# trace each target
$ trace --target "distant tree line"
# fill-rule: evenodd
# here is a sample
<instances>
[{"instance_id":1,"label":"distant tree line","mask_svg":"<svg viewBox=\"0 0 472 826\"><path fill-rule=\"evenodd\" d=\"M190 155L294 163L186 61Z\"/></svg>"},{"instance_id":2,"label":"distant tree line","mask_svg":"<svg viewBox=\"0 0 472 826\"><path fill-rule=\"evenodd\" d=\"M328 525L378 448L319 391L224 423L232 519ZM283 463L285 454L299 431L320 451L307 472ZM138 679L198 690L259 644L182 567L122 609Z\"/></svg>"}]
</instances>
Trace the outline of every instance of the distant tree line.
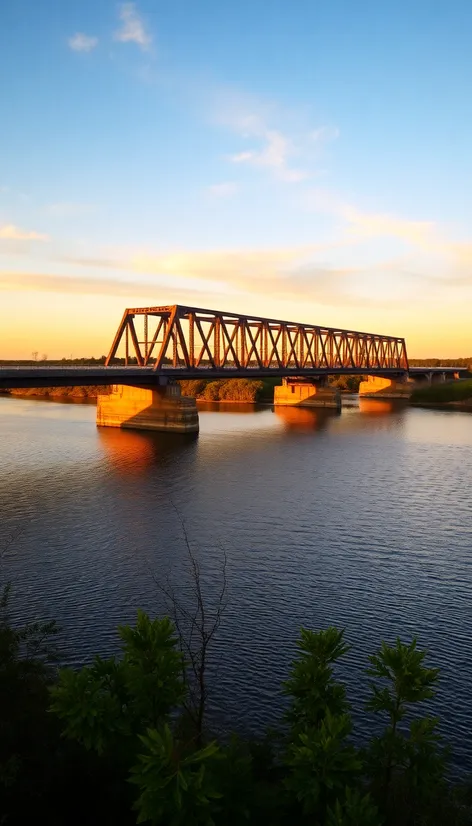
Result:
<instances>
[{"instance_id":1,"label":"distant tree line","mask_svg":"<svg viewBox=\"0 0 472 826\"><path fill-rule=\"evenodd\" d=\"M0 359L0 365L5 366L14 366L37 364L46 364L50 366L59 366L67 364L80 366L104 364L107 357L103 355L99 357L63 357L59 359L49 359L46 354L40 355L38 351L32 352L31 359ZM423 359L409 358L409 362L411 366L449 367L456 366L472 370L472 356L448 359L440 358L429 358ZM112 359L112 365L125 365L125 358L116 357ZM128 360L129 364L137 364L137 358L130 356ZM210 362L203 359L202 364L209 366ZM167 357L164 362L170 364L171 360ZM356 377L349 377L352 379Z\"/></svg>"},{"instance_id":2,"label":"distant tree line","mask_svg":"<svg viewBox=\"0 0 472 826\"><path fill-rule=\"evenodd\" d=\"M420 359L409 358L409 365L417 367L421 367L425 366L430 367L450 367L455 366L467 369L472 372L472 356L470 357L465 357L449 359L440 359L436 358Z\"/></svg>"}]
</instances>

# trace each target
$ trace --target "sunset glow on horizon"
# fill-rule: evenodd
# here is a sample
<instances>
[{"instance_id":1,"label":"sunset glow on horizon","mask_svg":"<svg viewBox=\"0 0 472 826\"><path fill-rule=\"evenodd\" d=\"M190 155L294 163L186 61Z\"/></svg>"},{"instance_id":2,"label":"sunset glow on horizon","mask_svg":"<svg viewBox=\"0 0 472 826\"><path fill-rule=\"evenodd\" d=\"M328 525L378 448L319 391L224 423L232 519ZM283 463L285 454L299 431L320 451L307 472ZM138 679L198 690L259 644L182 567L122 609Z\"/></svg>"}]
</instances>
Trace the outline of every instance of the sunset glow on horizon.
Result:
<instances>
[{"instance_id":1,"label":"sunset glow on horizon","mask_svg":"<svg viewBox=\"0 0 472 826\"><path fill-rule=\"evenodd\" d=\"M469 137L472 109L469 92L472 7L464 1L433 8L424 0L412 5L403 0L389 7L366 0L359 6L342 0L329 4L243 1L229 5L207 0L199 4L91 2L64 4L19 0L3 11L1 65L8 84L1 99L0 247L1 359L29 359L34 350L54 358L101 356L107 353L125 307L182 304L405 337L411 358L472 356L470 305L472 297L472 156Z\"/></svg>"}]
</instances>

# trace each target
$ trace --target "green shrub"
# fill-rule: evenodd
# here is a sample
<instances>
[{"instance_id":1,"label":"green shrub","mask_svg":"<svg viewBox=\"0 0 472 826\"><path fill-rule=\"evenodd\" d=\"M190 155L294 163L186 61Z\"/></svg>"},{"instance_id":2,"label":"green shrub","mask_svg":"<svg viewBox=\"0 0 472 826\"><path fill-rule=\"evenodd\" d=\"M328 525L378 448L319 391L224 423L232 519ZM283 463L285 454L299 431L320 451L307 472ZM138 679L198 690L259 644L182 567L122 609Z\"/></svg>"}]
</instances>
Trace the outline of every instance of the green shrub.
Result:
<instances>
[{"instance_id":1,"label":"green shrub","mask_svg":"<svg viewBox=\"0 0 472 826\"><path fill-rule=\"evenodd\" d=\"M262 394L264 386L262 381L245 379L230 379L222 383L219 390L219 400L256 402Z\"/></svg>"},{"instance_id":2,"label":"green shrub","mask_svg":"<svg viewBox=\"0 0 472 826\"><path fill-rule=\"evenodd\" d=\"M79 742L87 748L101 754L108 751L127 751L132 761L138 737L145 734L147 729L166 723L172 710L180 705L184 695L182 672L182 658L178 649L174 626L168 618L152 620L139 610L136 628L125 626L118 628L122 644L122 657L106 659L96 657L93 664L77 671L67 668L61 669L58 684L52 688L52 709L62 721L66 736Z\"/></svg>"},{"instance_id":3,"label":"green shrub","mask_svg":"<svg viewBox=\"0 0 472 826\"><path fill-rule=\"evenodd\" d=\"M472 379L464 379L441 383L434 384L419 388L414 390L411 396L412 403L428 403L432 404L437 403L458 402L472 400Z\"/></svg>"},{"instance_id":4,"label":"green shrub","mask_svg":"<svg viewBox=\"0 0 472 826\"><path fill-rule=\"evenodd\" d=\"M234 737L221 744L192 728L186 715L188 688L180 638L169 618L152 620L140 611L135 626L120 626L121 655L107 659L96 657L93 663L77 670L64 668L56 675L52 642L56 629L54 623L36 623L13 629L8 614L8 588L0 602L0 822L12 826L36 820L53 824L130 824L136 821L168 826L234 826L266 823L272 826L464 826L472 822L472 798L469 787L455 788L447 779L448 754L437 731L437 720L420 711L422 704L434 697L440 672L426 664L426 653L417 647L416 640L382 645L369 659L370 694L366 708L384 721L384 728L361 750L352 740L353 725L346 688L336 675L337 665L349 649L342 630L331 627L318 632L302 629L291 669L283 688L290 701L282 728L259 742L244 742ZM60 739L59 723L65 739Z\"/></svg>"},{"instance_id":5,"label":"green shrub","mask_svg":"<svg viewBox=\"0 0 472 826\"><path fill-rule=\"evenodd\" d=\"M190 379L188 380L179 380L178 384L180 385L182 395L190 397L197 398L201 396L207 383L204 379Z\"/></svg>"},{"instance_id":6,"label":"green shrub","mask_svg":"<svg viewBox=\"0 0 472 826\"><path fill-rule=\"evenodd\" d=\"M183 395L210 401L244 401L252 403L265 399L273 400L273 388L276 382L280 383L280 380L269 379L262 381L243 378L244 379L192 380L181 380L179 384Z\"/></svg>"},{"instance_id":7,"label":"green shrub","mask_svg":"<svg viewBox=\"0 0 472 826\"><path fill-rule=\"evenodd\" d=\"M218 401L220 397L220 393L221 381L209 381L205 386L200 396L200 398L210 401Z\"/></svg>"}]
</instances>

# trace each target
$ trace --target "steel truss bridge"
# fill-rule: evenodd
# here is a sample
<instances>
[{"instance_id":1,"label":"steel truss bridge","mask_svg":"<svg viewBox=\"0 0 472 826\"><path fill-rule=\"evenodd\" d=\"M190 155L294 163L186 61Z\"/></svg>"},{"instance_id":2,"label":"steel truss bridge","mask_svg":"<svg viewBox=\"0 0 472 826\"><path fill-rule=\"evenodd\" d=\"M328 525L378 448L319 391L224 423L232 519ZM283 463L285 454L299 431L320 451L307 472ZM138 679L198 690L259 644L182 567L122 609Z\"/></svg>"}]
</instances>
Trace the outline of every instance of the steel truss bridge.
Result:
<instances>
[{"instance_id":1,"label":"steel truss bridge","mask_svg":"<svg viewBox=\"0 0 472 826\"><path fill-rule=\"evenodd\" d=\"M180 378L246 378L285 377L313 379L336 374L364 374L391 377L459 373L459 368L409 368L404 338L304 324L178 305L126 309L104 366L58 367L39 366L0 368L0 388L14 388L120 384L150 387Z\"/></svg>"},{"instance_id":2,"label":"steel truss bridge","mask_svg":"<svg viewBox=\"0 0 472 826\"><path fill-rule=\"evenodd\" d=\"M206 376L209 371L246 377L255 375L294 376L335 373L381 372L386 374L407 372L408 364L405 342L403 338L235 314L179 305L126 309L106 361L106 366L111 366L121 347L124 351L125 364L130 364L131 357L140 368L152 367L155 372L179 370L179 375Z\"/></svg>"}]
</instances>

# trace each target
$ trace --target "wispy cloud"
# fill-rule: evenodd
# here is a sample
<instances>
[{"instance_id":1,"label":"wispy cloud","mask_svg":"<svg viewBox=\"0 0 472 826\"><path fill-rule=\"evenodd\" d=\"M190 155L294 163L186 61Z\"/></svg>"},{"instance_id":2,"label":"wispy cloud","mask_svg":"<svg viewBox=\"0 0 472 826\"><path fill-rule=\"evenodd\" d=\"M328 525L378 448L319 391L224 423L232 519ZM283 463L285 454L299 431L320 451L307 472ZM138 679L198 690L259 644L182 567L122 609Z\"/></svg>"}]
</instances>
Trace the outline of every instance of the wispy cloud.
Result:
<instances>
[{"instance_id":1,"label":"wispy cloud","mask_svg":"<svg viewBox=\"0 0 472 826\"><path fill-rule=\"evenodd\" d=\"M21 241L32 240L37 240L44 241L48 239L47 235L33 231L28 231L20 228L12 224L6 224L0 227L0 239L5 240Z\"/></svg>"},{"instance_id":2,"label":"wispy cloud","mask_svg":"<svg viewBox=\"0 0 472 826\"><path fill-rule=\"evenodd\" d=\"M139 251L125 255L120 252L102 259L81 257L56 259L70 265L119 270L167 278L176 278L209 282L213 285L223 284L234 289L252 287L257 289L257 284L287 278L293 269L310 261L313 256L326 248L313 245L305 246L269 249L233 249L194 251L190 250L175 250L159 253Z\"/></svg>"},{"instance_id":3,"label":"wispy cloud","mask_svg":"<svg viewBox=\"0 0 472 826\"><path fill-rule=\"evenodd\" d=\"M98 44L98 38L94 36L90 36L80 32L78 32L68 39L68 46L74 51L79 52L91 52Z\"/></svg>"},{"instance_id":4,"label":"wispy cloud","mask_svg":"<svg viewBox=\"0 0 472 826\"><path fill-rule=\"evenodd\" d=\"M358 306L378 306L379 296L359 292L359 283L365 273L363 269L354 267L335 267L324 264L323 260L331 245L313 245L289 248L204 251L176 251L159 254L139 254L106 259L86 258L66 259L68 264L84 266L95 269L99 267L141 274L173 291L173 283L185 292L184 284L188 281L187 292L197 288L210 296L221 294L234 301L238 296L243 303L248 296L285 300L289 299L306 301L311 304ZM118 283L120 290L124 281L121 275Z\"/></svg>"},{"instance_id":5,"label":"wispy cloud","mask_svg":"<svg viewBox=\"0 0 472 826\"><path fill-rule=\"evenodd\" d=\"M206 191L208 195L215 199L223 199L230 198L235 195L238 191L239 187L235 182L223 182L211 185L207 187Z\"/></svg>"},{"instance_id":6,"label":"wispy cloud","mask_svg":"<svg viewBox=\"0 0 472 826\"><path fill-rule=\"evenodd\" d=\"M273 130L264 130L262 137L262 146L257 149L251 149L232 155L229 159L235 164L248 164L257 167L265 167L272 171L277 178L282 181L293 183L303 180L309 176L309 172L290 166L289 159L294 150L289 139L280 132Z\"/></svg>"},{"instance_id":7,"label":"wispy cloud","mask_svg":"<svg viewBox=\"0 0 472 826\"><path fill-rule=\"evenodd\" d=\"M148 305L153 302L159 304L172 303L176 301L183 303L193 300L210 305L222 295L217 291L205 292L193 287L192 290L172 285L155 282L100 277L96 276L86 277L40 273L0 271L0 292L26 292L55 293L69 295L101 295L113 297L121 297L134 301L141 300Z\"/></svg>"},{"instance_id":8,"label":"wispy cloud","mask_svg":"<svg viewBox=\"0 0 472 826\"><path fill-rule=\"evenodd\" d=\"M123 3L120 7L120 11L119 16L122 23L121 27L115 32L114 37L115 40L123 43L132 42L138 45L144 51L149 50L152 42L152 37L147 30L143 21L137 10L135 3Z\"/></svg>"},{"instance_id":9,"label":"wispy cloud","mask_svg":"<svg viewBox=\"0 0 472 826\"><path fill-rule=\"evenodd\" d=\"M384 237L394 237L419 246L424 246L431 237L434 225L430 222L408 220L390 214L376 213L366 213L351 205L345 204L340 207L340 216L349 224L349 231L352 235L361 239Z\"/></svg>"},{"instance_id":10,"label":"wispy cloud","mask_svg":"<svg viewBox=\"0 0 472 826\"><path fill-rule=\"evenodd\" d=\"M66 294L122 296L159 304L177 302L188 303L197 302L202 306L239 307L242 311L256 300L288 302L292 301L309 309L316 305L332 307L360 307L403 306L404 300L400 295L385 299L375 294L365 296L356 292L356 278L360 271L355 268L333 268L312 263L299 264L294 260L289 267L275 269L264 261L265 252L235 254L224 269L214 261L214 265L222 275L218 279L215 271L209 271L206 256L214 254L195 254L193 262L190 254L187 262L174 266L180 277L185 272L192 283L184 284L178 278L176 283L162 272L162 268L170 273L171 266L159 267L159 274L154 278L139 279L113 276L105 277L94 275L88 277L38 273L0 271L0 291L52 292ZM270 252L267 259L273 262L277 254ZM281 252L282 261L287 261L290 254ZM151 265L146 262L145 269L147 275ZM202 282L203 268L206 276ZM259 266L252 266L257 259ZM221 253L221 261L226 255Z\"/></svg>"},{"instance_id":11,"label":"wispy cloud","mask_svg":"<svg viewBox=\"0 0 472 826\"><path fill-rule=\"evenodd\" d=\"M258 100L235 89L221 89L216 91L210 105L212 112L212 120L235 133L243 144L239 150L229 155L228 160L233 164L247 166L266 171L278 180L291 184L300 182L318 173L317 167L321 153L325 146L339 137L339 132L337 128L324 125L314 128L308 121L306 112L298 112L286 111L275 104Z\"/></svg>"},{"instance_id":12,"label":"wispy cloud","mask_svg":"<svg viewBox=\"0 0 472 826\"><path fill-rule=\"evenodd\" d=\"M252 290L266 289L267 284L281 283L288 279L291 272L299 264L306 262L312 252L313 247L296 247L269 249L188 251L176 251L160 254L138 254L129 258L128 265L136 272L142 272L150 275L173 276L192 280L207 281L214 283L222 283L235 290Z\"/></svg>"},{"instance_id":13,"label":"wispy cloud","mask_svg":"<svg viewBox=\"0 0 472 826\"><path fill-rule=\"evenodd\" d=\"M468 268L472 267L472 241L458 241L449 239L443 230L435 222L406 219L389 213L377 212L366 212L347 202L334 193L321 190L313 190L303 195L303 202L306 207L334 216L343 222L345 227L344 243L359 243L375 239L392 238L403 241L425 254L446 260L455 267ZM467 272L467 281L471 278Z\"/></svg>"}]
</instances>

